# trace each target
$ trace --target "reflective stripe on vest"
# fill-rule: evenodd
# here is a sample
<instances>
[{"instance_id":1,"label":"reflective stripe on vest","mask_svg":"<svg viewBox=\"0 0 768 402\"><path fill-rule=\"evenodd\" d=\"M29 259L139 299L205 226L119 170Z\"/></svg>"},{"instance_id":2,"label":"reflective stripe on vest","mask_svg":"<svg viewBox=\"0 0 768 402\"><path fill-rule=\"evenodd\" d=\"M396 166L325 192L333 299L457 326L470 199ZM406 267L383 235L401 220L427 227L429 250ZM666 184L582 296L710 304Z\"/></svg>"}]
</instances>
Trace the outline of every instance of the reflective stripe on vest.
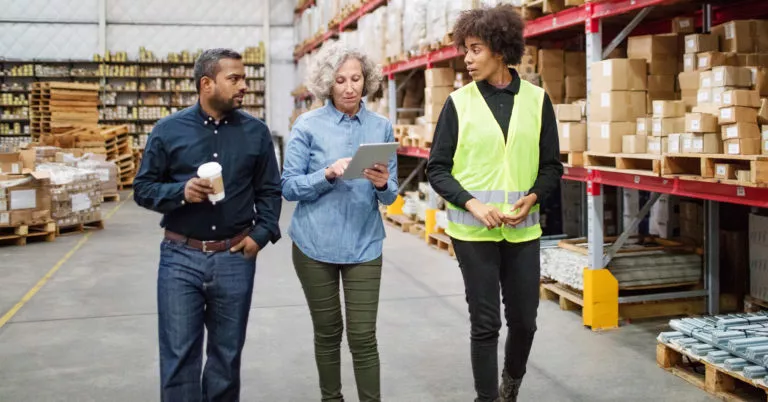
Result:
<instances>
[{"instance_id":1,"label":"reflective stripe on vest","mask_svg":"<svg viewBox=\"0 0 768 402\"><path fill-rule=\"evenodd\" d=\"M450 94L458 116L458 139L453 159L452 176L478 201L499 209L505 215L515 215L514 204L527 194L533 186L538 175L540 135L544 90L521 79L519 92L515 96L514 106L511 111L508 131L505 135L474 81ZM523 242L541 237L540 207L537 203L530 209L529 214L520 225L489 229L463 208L448 202L446 206L448 221L445 233L457 239L467 241L498 241Z\"/></svg>"},{"instance_id":2,"label":"reflective stripe on vest","mask_svg":"<svg viewBox=\"0 0 768 402\"><path fill-rule=\"evenodd\" d=\"M449 209L447 212L447 217L450 222L475 227L486 227L468 211ZM517 225L512 227L520 229L530 227L540 223L540 211L536 211L528 214L524 221Z\"/></svg>"}]
</instances>

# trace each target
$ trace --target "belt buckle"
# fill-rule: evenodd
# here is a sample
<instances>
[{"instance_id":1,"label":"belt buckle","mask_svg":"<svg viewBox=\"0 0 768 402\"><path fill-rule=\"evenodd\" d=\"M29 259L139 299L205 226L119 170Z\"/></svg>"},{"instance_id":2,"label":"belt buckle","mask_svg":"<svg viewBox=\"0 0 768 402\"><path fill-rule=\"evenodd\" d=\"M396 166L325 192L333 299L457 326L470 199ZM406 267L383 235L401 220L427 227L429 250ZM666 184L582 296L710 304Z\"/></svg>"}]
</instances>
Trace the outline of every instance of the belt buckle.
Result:
<instances>
[{"instance_id":1,"label":"belt buckle","mask_svg":"<svg viewBox=\"0 0 768 402\"><path fill-rule=\"evenodd\" d=\"M206 253L211 252L213 251L209 250L208 249L208 244L210 243L214 243L214 241L202 241L202 252Z\"/></svg>"}]
</instances>

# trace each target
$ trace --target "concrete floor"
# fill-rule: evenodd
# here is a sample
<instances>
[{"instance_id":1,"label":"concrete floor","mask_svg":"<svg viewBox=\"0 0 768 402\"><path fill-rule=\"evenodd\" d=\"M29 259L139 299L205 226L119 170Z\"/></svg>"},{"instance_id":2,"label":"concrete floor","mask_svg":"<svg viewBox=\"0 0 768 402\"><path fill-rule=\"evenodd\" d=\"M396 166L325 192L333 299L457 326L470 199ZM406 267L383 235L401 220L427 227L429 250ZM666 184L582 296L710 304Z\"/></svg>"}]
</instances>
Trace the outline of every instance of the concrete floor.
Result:
<instances>
[{"instance_id":1,"label":"concrete floor","mask_svg":"<svg viewBox=\"0 0 768 402\"><path fill-rule=\"evenodd\" d=\"M160 239L159 216L141 209L129 200L108 220L106 230L92 234L49 281L0 331L0 401L114 401L158 401L155 281ZM388 228L378 328L382 370L383 400L402 402L467 402L474 399L469 362L468 317L460 274L454 260L407 235ZM520 401L707 401L716 399L655 366L655 335L664 328L664 320L635 324L607 333L594 333L582 327L578 314L561 311L554 302L542 302L539 312L539 328ZM243 362L242 401L319 401L309 314L290 260L290 240L286 237L276 245L271 245L259 256L251 318ZM53 242L0 248L0 315L12 308L48 271L83 239L82 234L60 238ZM349 401L357 401L349 353L345 350L343 358L345 393ZM282 218L284 231L290 219L292 207L286 203ZM106 204L106 212L118 204Z\"/></svg>"}]
</instances>

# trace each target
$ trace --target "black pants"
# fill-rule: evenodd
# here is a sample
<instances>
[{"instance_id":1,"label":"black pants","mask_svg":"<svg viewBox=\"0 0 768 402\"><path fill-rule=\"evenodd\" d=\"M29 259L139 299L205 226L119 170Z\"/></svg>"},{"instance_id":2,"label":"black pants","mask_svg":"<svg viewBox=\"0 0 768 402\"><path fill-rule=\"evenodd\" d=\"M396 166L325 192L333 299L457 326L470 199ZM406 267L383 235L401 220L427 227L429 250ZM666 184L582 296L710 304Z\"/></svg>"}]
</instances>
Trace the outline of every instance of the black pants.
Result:
<instances>
[{"instance_id":1,"label":"black pants","mask_svg":"<svg viewBox=\"0 0 768 402\"><path fill-rule=\"evenodd\" d=\"M499 332L501 328L500 307L500 289L508 332L505 348L504 368L513 379L523 378L536 329L536 318L539 301L540 245L539 239L523 243L495 242L470 242L453 239L453 244L463 277L471 324L471 358L475 387L479 401L492 401L498 397L498 380L499 376L497 358Z\"/></svg>"}]
</instances>

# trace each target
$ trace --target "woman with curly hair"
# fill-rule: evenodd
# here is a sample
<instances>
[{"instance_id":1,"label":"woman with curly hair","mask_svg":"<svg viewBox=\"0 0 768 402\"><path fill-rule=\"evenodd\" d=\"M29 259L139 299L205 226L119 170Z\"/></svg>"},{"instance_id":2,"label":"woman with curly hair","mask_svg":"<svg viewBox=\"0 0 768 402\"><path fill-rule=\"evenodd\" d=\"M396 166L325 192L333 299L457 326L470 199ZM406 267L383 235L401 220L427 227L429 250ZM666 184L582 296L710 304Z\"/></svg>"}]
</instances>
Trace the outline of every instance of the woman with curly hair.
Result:
<instances>
[{"instance_id":1,"label":"woman with curly hair","mask_svg":"<svg viewBox=\"0 0 768 402\"><path fill-rule=\"evenodd\" d=\"M397 197L396 157L392 157L387 166L379 164L364 172L365 179L343 180L342 176L358 146L364 143L394 142L393 128L389 121L366 109L361 97L378 90L382 77L375 63L364 54L337 43L324 46L309 76L308 87L318 100L326 102L325 106L301 115L294 124L286 149L282 187L283 197L289 201L298 201L289 230L293 243L293 263L308 303L314 329L315 351L322 401L343 401L340 368L340 348L344 326L339 295L339 281L343 282L348 342L352 355L359 401L380 401L380 367L376 335L376 325L382 262L382 245L385 234L378 204L391 205Z\"/></svg>"},{"instance_id":2,"label":"woman with curly hair","mask_svg":"<svg viewBox=\"0 0 768 402\"><path fill-rule=\"evenodd\" d=\"M447 201L448 223L447 233L451 236L464 281L471 326L471 358L477 401L516 401L535 334L539 292L540 262L539 240L541 236L539 204L558 186L563 169L559 159L559 146L556 121L551 101L542 89L524 80L509 65L519 64L524 49L523 20L512 6L502 5L494 8L475 9L463 12L452 31L455 42L466 51L465 62L473 82L452 93L442 110L437 125L427 170L430 184ZM500 291L508 330L500 388L497 358L498 337L501 326L499 295Z\"/></svg>"}]
</instances>

